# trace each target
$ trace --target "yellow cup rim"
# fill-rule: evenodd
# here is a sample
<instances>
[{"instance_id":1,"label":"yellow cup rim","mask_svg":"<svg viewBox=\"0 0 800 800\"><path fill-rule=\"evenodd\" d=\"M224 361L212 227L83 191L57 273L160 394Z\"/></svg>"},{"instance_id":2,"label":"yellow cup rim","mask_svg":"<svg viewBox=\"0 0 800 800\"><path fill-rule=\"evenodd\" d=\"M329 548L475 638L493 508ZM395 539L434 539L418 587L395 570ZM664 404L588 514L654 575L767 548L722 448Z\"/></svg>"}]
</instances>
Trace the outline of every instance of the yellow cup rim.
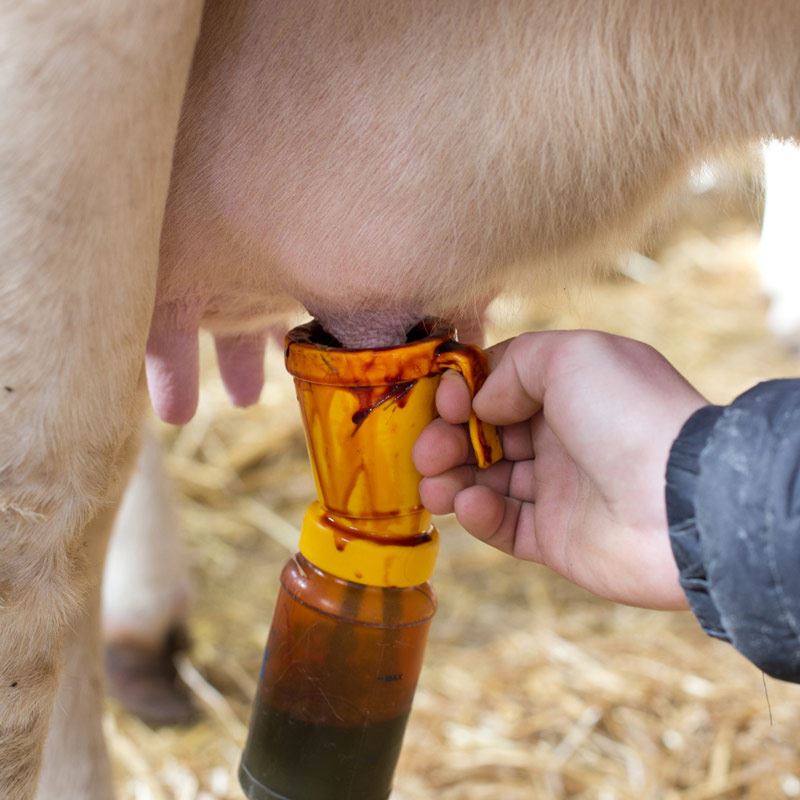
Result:
<instances>
[{"instance_id":1,"label":"yellow cup rim","mask_svg":"<svg viewBox=\"0 0 800 800\"><path fill-rule=\"evenodd\" d=\"M456 331L454 327L438 319L426 319L413 329L411 335L417 330L419 337L398 346L360 349L349 349L330 344L331 338L316 320L294 328L287 335L285 341L285 361L288 372L298 379L310 383L357 387L375 387L413 381L443 372L436 361L436 350L445 342L455 337Z\"/></svg>"}]
</instances>

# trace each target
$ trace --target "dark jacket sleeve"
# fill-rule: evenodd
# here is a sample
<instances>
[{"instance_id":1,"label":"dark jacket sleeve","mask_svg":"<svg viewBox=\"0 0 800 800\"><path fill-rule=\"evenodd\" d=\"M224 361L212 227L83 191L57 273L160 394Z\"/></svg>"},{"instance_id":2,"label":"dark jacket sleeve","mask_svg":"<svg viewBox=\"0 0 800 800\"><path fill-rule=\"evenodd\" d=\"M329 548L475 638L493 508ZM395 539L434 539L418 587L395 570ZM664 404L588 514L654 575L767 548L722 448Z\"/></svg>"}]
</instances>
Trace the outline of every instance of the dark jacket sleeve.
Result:
<instances>
[{"instance_id":1,"label":"dark jacket sleeve","mask_svg":"<svg viewBox=\"0 0 800 800\"><path fill-rule=\"evenodd\" d=\"M690 605L704 629L711 635L729 642L770 676L800 683L800 380L777 380L759 384L726 407L706 406L695 413L685 424L672 447L667 470L666 500L672 547L680 572L680 580Z\"/></svg>"}]
</instances>

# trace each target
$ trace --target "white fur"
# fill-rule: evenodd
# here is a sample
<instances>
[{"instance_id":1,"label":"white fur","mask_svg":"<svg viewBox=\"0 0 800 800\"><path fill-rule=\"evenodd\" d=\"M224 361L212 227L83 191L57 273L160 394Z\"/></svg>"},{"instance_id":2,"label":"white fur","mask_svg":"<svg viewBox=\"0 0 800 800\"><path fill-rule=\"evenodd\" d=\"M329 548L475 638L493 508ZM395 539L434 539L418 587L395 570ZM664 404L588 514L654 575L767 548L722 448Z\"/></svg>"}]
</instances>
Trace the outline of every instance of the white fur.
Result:
<instances>
[{"instance_id":1,"label":"white fur","mask_svg":"<svg viewBox=\"0 0 800 800\"><path fill-rule=\"evenodd\" d=\"M765 205L759 256L759 262L762 286L771 300L768 320L770 328L776 335L786 339L797 338L800 333L800 245L800 226L797 221L800 216L800 149L790 142L772 141L763 148L765 185Z\"/></svg>"}]
</instances>

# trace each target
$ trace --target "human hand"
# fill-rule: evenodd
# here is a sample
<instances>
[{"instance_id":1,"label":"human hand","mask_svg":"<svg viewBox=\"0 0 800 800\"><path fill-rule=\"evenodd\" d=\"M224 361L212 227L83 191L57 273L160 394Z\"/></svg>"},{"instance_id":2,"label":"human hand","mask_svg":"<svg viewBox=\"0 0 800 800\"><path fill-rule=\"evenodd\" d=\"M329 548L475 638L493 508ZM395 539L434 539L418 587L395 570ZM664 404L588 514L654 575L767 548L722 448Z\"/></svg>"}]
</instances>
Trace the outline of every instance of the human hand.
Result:
<instances>
[{"instance_id":1,"label":"human hand","mask_svg":"<svg viewBox=\"0 0 800 800\"><path fill-rule=\"evenodd\" d=\"M662 609L686 608L670 546L664 496L665 470L670 448L686 419L707 402L655 349L634 340L591 331L526 333L488 350L492 371L471 405L480 418L500 426L505 459L487 470L478 470L471 461L465 428L471 401L464 381L454 373L444 374L436 398L439 417L421 434L414 451L415 464L424 477L419 486L423 502L433 514L455 513L462 526L477 538L519 558L542 563L573 582L602 597L629 604Z\"/></svg>"}]
</instances>

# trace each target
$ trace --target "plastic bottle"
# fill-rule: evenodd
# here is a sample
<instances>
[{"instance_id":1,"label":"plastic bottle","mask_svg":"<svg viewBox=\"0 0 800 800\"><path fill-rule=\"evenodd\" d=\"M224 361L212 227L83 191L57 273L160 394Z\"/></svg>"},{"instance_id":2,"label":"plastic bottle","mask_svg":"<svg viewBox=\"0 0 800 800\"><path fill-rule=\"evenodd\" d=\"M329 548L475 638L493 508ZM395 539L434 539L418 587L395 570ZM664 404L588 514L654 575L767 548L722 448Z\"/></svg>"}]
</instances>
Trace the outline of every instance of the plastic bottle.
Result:
<instances>
[{"instance_id":1,"label":"plastic bottle","mask_svg":"<svg viewBox=\"0 0 800 800\"><path fill-rule=\"evenodd\" d=\"M250 800L385 800L389 794L436 604L429 582L438 549L438 535L420 501L411 452L418 433L435 417L434 396L440 375L447 367L460 370L473 392L482 382L486 363L480 350L456 343L452 329L433 322L422 323L401 347L370 350L345 350L313 322L292 330L287 337L286 364L295 381L320 501L311 504L302 527L299 553L285 565L239 775L243 787ZM501 457L495 430L473 418L469 426L478 464L486 466Z\"/></svg>"},{"instance_id":2,"label":"plastic bottle","mask_svg":"<svg viewBox=\"0 0 800 800\"><path fill-rule=\"evenodd\" d=\"M386 800L391 790L392 780L419 673L435 600L429 584L408 588L382 588L365 586L330 576L298 554L284 569L260 685L259 698L251 722L251 730L242 771L247 794L253 798Z\"/></svg>"}]
</instances>

